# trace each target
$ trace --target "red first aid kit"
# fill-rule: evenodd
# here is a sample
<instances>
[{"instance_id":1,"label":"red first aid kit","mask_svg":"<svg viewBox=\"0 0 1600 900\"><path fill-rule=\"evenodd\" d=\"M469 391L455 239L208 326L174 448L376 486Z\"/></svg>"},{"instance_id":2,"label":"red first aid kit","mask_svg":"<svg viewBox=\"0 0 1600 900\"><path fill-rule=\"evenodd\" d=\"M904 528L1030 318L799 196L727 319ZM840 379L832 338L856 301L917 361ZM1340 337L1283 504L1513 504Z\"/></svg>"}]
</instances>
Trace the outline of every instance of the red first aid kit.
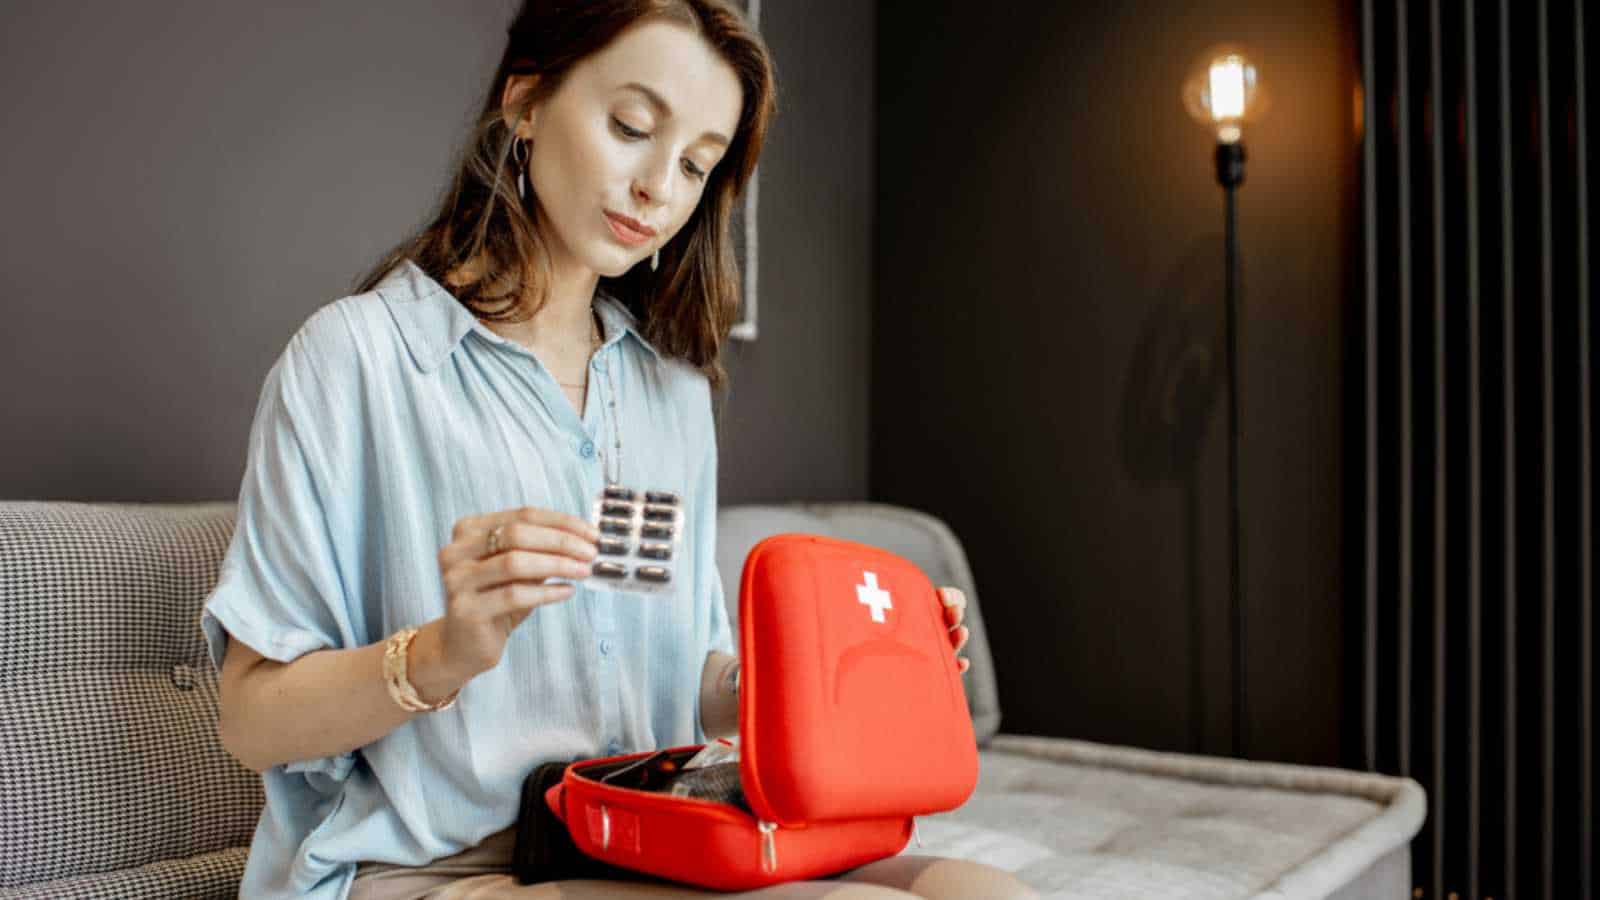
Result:
<instances>
[{"instance_id":1,"label":"red first aid kit","mask_svg":"<svg viewBox=\"0 0 1600 900\"><path fill-rule=\"evenodd\" d=\"M940 595L924 573L904 558L866 545L817 535L784 533L759 542L746 558L740 585L740 652L741 658L739 780L750 811L728 803L604 783L600 779L652 754L635 754L574 762L544 797L583 853L615 865L713 889L738 890L831 874L899 853L913 835L914 817L960 807L974 790L979 769L976 744ZM702 748L698 745L666 750L665 758L681 765Z\"/></svg>"}]
</instances>

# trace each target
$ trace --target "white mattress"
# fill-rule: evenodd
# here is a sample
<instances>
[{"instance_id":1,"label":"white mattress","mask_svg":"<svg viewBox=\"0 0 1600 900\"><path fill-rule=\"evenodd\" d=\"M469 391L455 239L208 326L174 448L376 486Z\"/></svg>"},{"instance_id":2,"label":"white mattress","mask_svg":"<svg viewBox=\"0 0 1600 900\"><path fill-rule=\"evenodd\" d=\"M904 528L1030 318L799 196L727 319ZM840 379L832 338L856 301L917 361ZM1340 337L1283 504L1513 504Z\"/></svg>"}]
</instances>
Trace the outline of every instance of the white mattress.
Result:
<instances>
[{"instance_id":1,"label":"white mattress","mask_svg":"<svg viewBox=\"0 0 1600 900\"><path fill-rule=\"evenodd\" d=\"M918 819L920 840L904 852L979 860L1010 871L1048 897L1102 900L1242 900L1246 898L1407 897L1407 846L1426 814L1423 790L1412 780L1343 770L1164 753L1063 739L1000 735L981 754L980 780L974 795L957 811Z\"/></svg>"}]
</instances>

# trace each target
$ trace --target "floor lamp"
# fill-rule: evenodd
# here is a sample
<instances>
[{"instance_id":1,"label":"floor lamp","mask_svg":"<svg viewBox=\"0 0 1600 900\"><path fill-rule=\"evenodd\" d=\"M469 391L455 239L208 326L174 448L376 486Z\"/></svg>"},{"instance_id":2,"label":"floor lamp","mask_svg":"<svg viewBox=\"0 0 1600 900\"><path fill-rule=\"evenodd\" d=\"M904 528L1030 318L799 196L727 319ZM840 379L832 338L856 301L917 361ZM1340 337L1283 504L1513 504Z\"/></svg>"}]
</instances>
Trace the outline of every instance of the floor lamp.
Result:
<instances>
[{"instance_id":1,"label":"floor lamp","mask_svg":"<svg viewBox=\"0 0 1600 900\"><path fill-rule=\"evenodd\" d=\"M1255 118L1264 104L1255 66L1236 48L1218 48L1206 54L1185 83L1184 94L1189 113L1216 134L1215 164L1217 177L1225 196L1225 288L1229 431L1228 456L1228 486L1230 525L1230 617L1233 657L1231 684L1233 709L1233 756L1246 757L1245 626L1243 571L1243 537L1240 525L1239 483L1238 324L1239 275L1236 218L1236 192L1244 177L1245 151L1242 142L1242 124Z\"/></svg>"}]
</instances>

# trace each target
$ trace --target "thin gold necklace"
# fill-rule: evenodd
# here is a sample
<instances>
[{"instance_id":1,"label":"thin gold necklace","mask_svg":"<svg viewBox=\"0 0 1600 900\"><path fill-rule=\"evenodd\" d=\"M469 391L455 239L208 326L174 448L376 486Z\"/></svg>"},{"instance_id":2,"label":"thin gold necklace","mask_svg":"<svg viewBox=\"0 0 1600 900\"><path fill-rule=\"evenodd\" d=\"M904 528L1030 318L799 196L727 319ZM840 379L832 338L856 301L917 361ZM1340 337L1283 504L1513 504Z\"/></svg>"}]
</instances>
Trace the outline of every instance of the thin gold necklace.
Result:
<instances>
[{"instance_id":1,"label":"thin gold necklace","mask_svg":"<svg viewBox=\"0 0 1600 900\"><path fill-rule=\"evenodd\" d=\"M598 314L594 313L591 318L591 335L590 356L602 343L597 319ZM584 381L580 384L573 384L557 381L561 387L587 389L589 365L586 359L584 368L585 376Z\"/></svg>"},{"instance_id":2,"label":"thin gold necklace","mask_svg":"<svg viewBox=\"0 0 1600 900\"><path fill-rule=\"evenodd\" d=\"M622 462L622 439L620 431L620 420L617 412L615 383L611 378L610 366L606 364L605 369L609 388L607 402L609 407L614 443L614 454L608 454L602 449L597 448L602 464L607 487L619 485L620 481ZM591 357L603 342L598 311L592 308L594 328L592 332ZM586 362L585 369L585 379L581 386L557 382L564 387L582 388L587 394L588 372L592 366Z\"/></svg>"}]
</instances>

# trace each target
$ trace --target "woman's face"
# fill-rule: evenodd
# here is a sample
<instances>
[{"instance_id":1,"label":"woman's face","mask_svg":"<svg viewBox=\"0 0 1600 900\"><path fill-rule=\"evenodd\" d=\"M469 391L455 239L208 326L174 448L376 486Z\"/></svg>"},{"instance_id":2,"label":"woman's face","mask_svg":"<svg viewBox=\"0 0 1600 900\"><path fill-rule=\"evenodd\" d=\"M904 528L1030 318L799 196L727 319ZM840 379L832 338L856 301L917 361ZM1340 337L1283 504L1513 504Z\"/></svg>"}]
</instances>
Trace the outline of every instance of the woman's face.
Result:
<instances>
[{"instance_id":1,"label":"woman's face","mask_svg":"<svg viewBox=\"0 0 1600 900\"><path fill-rule=\"evenodd\" d=\"M720 162L735 131L742 108L742 91L735 71L696 33L676 24L648 20L626 30L605 47L575 65L554 94L534 107L515 132L531 140L529 166L531 183L557 267L579 267L611 278L620 275L674 237L697 207L712 168ZM641 238L613 220L619 216L634 220L655 233ZM512 77L504 95L507 102L529 85L528 77Z\"/></svg>"}]
</instances>

